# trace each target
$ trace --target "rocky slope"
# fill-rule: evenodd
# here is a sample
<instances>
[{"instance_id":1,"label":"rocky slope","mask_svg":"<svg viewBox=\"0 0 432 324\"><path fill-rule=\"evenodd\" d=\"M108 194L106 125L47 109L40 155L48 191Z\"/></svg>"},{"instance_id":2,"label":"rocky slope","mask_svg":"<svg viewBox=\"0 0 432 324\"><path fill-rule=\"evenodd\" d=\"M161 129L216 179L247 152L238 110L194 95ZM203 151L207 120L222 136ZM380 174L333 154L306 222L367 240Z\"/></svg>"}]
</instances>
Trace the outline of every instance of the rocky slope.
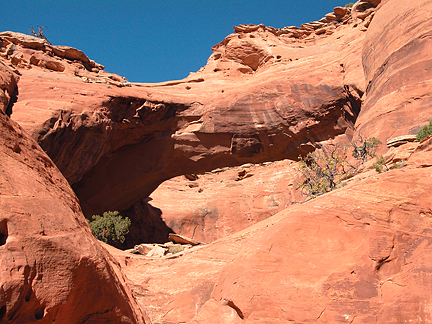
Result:
<instances>
[{"instance_id":1,"label":"rocky slope","mask_svg":"<svg viewBox=\"0 0 432 324\"><path fill-rule=\"evenodd\" d=\"M190 249L182 254L159 259L132 255L112 249L127 276L135 283L134 291L142 305L152 305L150 315L155 323L362 323L429 322L432 314L428 306L431 302L430 294L432 265L427 255L431 252L431 228L432 206L429 197L431 188L430 179L432 162L431 155L432 139L428 139L409 159L406 167L370 177L301 205L295 205L238 233L221 239L209 245Z\"/></svg>"},{"instance_id":2,"label":"rocky slope","mask_svg":"<svg viewBox=\"0 0 432 324\"><path fill-rule=\"evenodd\" d=\"M304 204L288 205L295 192L290 176L291 161L327 140L345 143L351 138L378 136L384 143L389 137L413 134L432 117L429 59L432 0L373 0L356 2L352 11L339 7L318 22L280 29L263 26L241 25L215 48L205 67L184 80L155 84L130 84L122 78L107 73L78 50L53 46L40 39L9 32L0 33L1 70L0 93L5 130L19 128L6 114L16 121L43 147L73 187L87 216L111 209L123 209L141 223L133 235L134 239L161 240L171 229L211 243L159 258L131 254L106 246L114 260L91 238L72 191L35 143L32 154L26 145L13 146L14 140L4 141L5 161L16 155L41 168L42 180L15 180L4 170L5 185L0 198L6 203L16 181L21 196L34 189L32 205L12 205L57 210L34 201L60 205L58 227L52 227L53 216L37 210L30 212L32 218L29 245L36 273L50 274L49 268L81 269L76 277L36 276L29 299L20 286L9 291L25 297L14 299L19 307L7 304L0 308L0 315L9 320L41 317L52 320L58 308L70 313L69 307L94 298L74 294L73 280L101 275L89 285L94 293L106 278L114 278L106 289L115 293L97 316L125 316L124 321L162 323L296 323L313 322L382 323L425 322L432 321L430 287L432 266L426 257L431 248L431 206L429 197L432 160L430 138L419 144L407 144L391 150L381 147L388 163L404 160L404 167L380 174L370 170L355 177L342 188ZM68 267L56 266L56 256L67 250L59 238L59 248L52 248L52 258L42 258L38 243L62 234L84 250L68 254ZM26 239L22 215L12 209L5 219L16 219L16 227L1 225L4 252L14 242L12 232ZM52 299L56 293L72 298L61 308ZM51 282L69 282L61 292L45 288ZM76 255L92 260L90 270L80 268ZM95 306L89 302L76 315L81 320ZM46 185L45 168L56 174L53 185ZM145 309L150 319L140 317L140 309ZM28 279L20 279L21 286L28 286Z\"/></svg>"}]
</instances>

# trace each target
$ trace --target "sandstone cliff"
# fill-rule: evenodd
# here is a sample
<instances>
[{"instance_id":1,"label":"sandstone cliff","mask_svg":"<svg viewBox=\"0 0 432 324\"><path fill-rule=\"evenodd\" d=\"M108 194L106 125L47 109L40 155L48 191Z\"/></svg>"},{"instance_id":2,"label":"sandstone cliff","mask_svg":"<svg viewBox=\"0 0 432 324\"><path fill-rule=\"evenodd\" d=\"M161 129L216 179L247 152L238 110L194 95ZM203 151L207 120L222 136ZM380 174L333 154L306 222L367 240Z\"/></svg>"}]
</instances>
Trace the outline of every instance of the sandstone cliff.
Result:
<instances>
[{"instance_id":1,"label":"sandstone cliff","mask_svg":"<svg viewBox=\"0 0 432 324\"><path fill-rule=\"evenodd\" d=\"M339 8L319 21L296 27L289 27L278 30L263 26L240 26L222 42L214 47L214 52L203 69L183 80L156 84L129 84L117 76L105 73L101 66L88 59L82 52L69 48L52 46L39 39L9 32L1 34L3 58L20 72L19 99L13 108L12 118L20 123L45 150L69 181L80 200L84 213L87 217L108 210L126 209L145 198L164 181L178 175L204 172L222 167L287 159L293 159L314 149L317 142L352 133L361 105L361 97L365 90L360 54L365 33L373 15L373 5L364 5L353 11L363 16L354 19L348 9ZM134 235L144 240L149 239L142 231ZM152 224L160 224L156 216ZM57 71L53 66L61 66Z\"/></svg>"},{"instance_id":2,"label":"sandstone cliff","mask_svg":"<svg viewBox=\"0 0 432 324\"><path fill-rule=\"evenodd\" d=\"M125 315L125 321L144 321L133 298L155 323L251 323L322 322L375 323L430 322L430 275L432 268L425 256L430 248L430 205L431 139L389 150L381 146L388 163L404 160L404 168L379 174L367 169L344 187L305 204L289 206L296 196L294 160L328 140L345 143L352 138L377 136L383 143L390 137L413 134L431 119L430 40L432 0L358 1L351 10L339 7L319 21L293 27L277 29L260 25L241 25L216 46L205 67L185 79L157 84L132 84L118 76L104 72L102 67L76 49L51 45L40 39L10 32L0 33L1 70L0 95L5 128L19 128L6 114L22 126L25 140L27 131L47 153L72 186L86 216L120 208L138 223L128 243L161 240L172 230L213 243L167 257L155 258L133 255L107 247L115 261L90 236L74 195L51 162L35 144L27 164L56 173L54 184L47 186L44 178L28 188L29 180L23 176L21 194L33 189L35 200L61 205L55 214L62 224L53 229L45 223L53 217L37 210L31 212L32 222L31 243L74 232L70 242L84 241L82 252L68 253L62 240L59 248L52 248L52 259L39 254L36 242L29 263L39 265L31 274L50 273L57 263L55 255L69 254L68 269L79 268L79 254L93 266L67 282L98 275L93 291L111 277L114 283L105 288L117 297L108 302L106 317ZM52 319L58 306L52 299L58 292L70 306L81 303L70 284L62 292L46 289L46 282L64 282L56 276L36 276L18 280L23 287L36 278L27 302L26 288L10 288L12 293L24 296L0 309L10 321L20 316ZM14 242L12 233L17 236L25 232L21 214L12 208L9 217L17 223L15 233L3 221L1 229L6 248ZM6 157L26 155L22 147L5 142ZM7 186L1 197L6 204L10 191ZM94 314L85 306L79 316ZM16 183L5 172L6 183ZM44 206L34 202L30 209Z\"/></svg>"}]
</instances>

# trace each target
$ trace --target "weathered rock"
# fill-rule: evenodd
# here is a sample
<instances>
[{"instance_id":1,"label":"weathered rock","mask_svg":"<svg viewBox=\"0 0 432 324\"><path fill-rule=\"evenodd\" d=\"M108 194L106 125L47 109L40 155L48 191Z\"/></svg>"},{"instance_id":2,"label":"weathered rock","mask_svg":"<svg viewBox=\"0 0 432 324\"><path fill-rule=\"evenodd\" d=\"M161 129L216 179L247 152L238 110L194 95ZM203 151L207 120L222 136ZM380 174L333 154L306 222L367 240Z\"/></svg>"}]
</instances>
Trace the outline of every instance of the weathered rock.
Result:
<instances>
[{"instance_id":1,"label":"weathered rock","mask_svg":"<svg viewBox=\"0 0 432 324\"><path fill-rule=\"evenodd\" d=\"M162 181L177 175L207 171L223 166L238 165L290 158L295 159L313 149L314 143L343 133L353 125L359 109L361 92L364 86L361 80L349 76L361 72L360 57L351 54L353 48L361 46L362 33L354 29L346 38L342 30L316 46L304 42L301 47L288 43L269 31L258 28L254 35L233 34L214 48L215 52L203 70L186 80L158 85L135 85L127 89L107 89L105 85L83 84L79 78L67 74L67 67L62 83L53 86L52 75L36 69L22 71L20 101L15 105L13 117L29 130L51 157L73 186L79 197L86 215L96 214L108 210L124 209L150 194ZM225 68L233 65L250 69L252 78L239 79L239 73ZM273 64L268 49L268 44L274 44L272 52L281 53L280 64ZM347 42L352 42L352 48L345 47L347 52L337 50L338 58L334 54L334 49ZM41 77L37 84L30 81L36 74ZM44 88L49 89L49 98L43 98ZM73 98L67 94L70 88L75 88ZM32 109L36 112L29 117L28 109ZM37 103L44 100L44 109ZM237 44L253 44L244 47ZM236 63L237 58L244 63ZM288 74L291 81L286 82Z\"/></svg>"},{"instance_id":2,"label":"weathered rock","mask_svg":"<svg viewBox=\"0 0 432 324\"><path fill-rule=\"evenodd\" d=\"M98 72L104 69L103 65L98 64L91 60L80 50L67 46L53 46L46 39L13 32L6 31L0 33L0 50L6 58L10 60L13 65L21 68L30 69L32 65L36 65L56 71L62 72L69 66L68 73L77 73L77 69L83 69L89 72ZM61 62L62 59L67 60L68 65Z\"/></svg>"},{"instance_id":3,"label":"weathered rock","mask_svg":"<svg viewBox=\"0 0 432 324\"><path fill-rule=\"evenodd\" d=\"M77 49L67 46L54 46L53 49L54 54L58 56L63 57L70 60L77 60L81 61L85 63L89 63L90 61L88 57L81 51Z\"/></svg>"},{"instance_id":4,"label":"weathered rock","mask_svg":"<svg viewBox=\"0 0 432 324\"><path fill-rule=\"evenodd\" d=\"M16 102L18 93L18 89L17 85L18 77L11 69L7 67L0 61L0 113L2 112L8 115L10 115L12 111L12 105Z\"/></svg>"},{"instance_id":5,"label":"weathered rock","mask_svg":"<svg viewBox=\"0 0 432 324\"><path fill-rule=\"evenodd\" d=\"M425 256L432 252L431 237L431 202L428 198L432 189L430 181L431 167L424 167L424 161L432 161L431 140L410 157L408 166L373 176L300 205L295 205L268 219L231 236L224 238L172 260L143 261L134 257L125 264L125 255L113 250L127 276L136 285L134 291L146 290L137 298L144 304L158 305L150 311L153 322L174 323L182 322L217 323L228 317L227 322L258 323L317 322L330 323L356 321L360 323L394 323L431 318L431 310L422 306L432 301L430 295L432 264ZM174 273L176 285L171 284ZM414 161L423 161L421 166Z\"/></svg>"},{"instance_id":6,"label":"weathered rock","mask_svg":"<svg viewBox=\"0 0 432 324\"><path fill-rule=\"evenodd\" d=\"M0 321L4 323L73 323L96 322L144 323L143 316L115 263L93 236L81 212L78 200L67 182L46 154L16 123L0 111L0 204L2 212L0 216Z\"/></svg>"},{"instance_id":7,"label":"weathered rock","mask_svg":"<svg viewBox=\"0 0 432 324\"><path fill-rule=\"evenodd\" d=\"M169 236L169 240L175 243L180 244L189 244L192 246L199 245L203 243L197 241L178 234L170 233Z\"/></svg>"},{"instance_id":8,"label":"weathered rock","mask_svg":"<svg viewBox=\"0 0 432 324\"><path fill-rule=\"evenodd\" d=\"M339 6L334 8L334 14L338 17L342 17L350 13L350 9L345 7L341 7Z\"/></svg>"},{"instance_id":9,"label":"weathered rock","mask_svg":"<svg viewBox=\"0 0 432 324\"><path fill-rule=\"evenodd\" d=\"M414 135L403 135L395 138L389 139L387 141L387 147L394 147L399 146L405 144L409 142L413 142L416 140L416 136Z\"/></svg>"}]
</instances>

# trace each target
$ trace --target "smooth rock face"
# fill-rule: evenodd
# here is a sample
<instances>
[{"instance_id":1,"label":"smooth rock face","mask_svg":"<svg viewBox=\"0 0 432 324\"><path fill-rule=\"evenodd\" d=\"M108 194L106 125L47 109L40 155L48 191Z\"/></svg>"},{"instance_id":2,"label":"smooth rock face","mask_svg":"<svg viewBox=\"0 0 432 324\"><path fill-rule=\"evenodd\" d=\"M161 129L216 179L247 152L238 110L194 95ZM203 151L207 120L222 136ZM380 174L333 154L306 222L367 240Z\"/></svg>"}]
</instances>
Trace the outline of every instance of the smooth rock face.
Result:
<instances>
[{"instance_id":1,"label":"smooth rock face","mask_svg":"<svg viewBox=\"0 0 432 324\"><path fill-rule=\"evenodd\" d=\"M150 316L155 323L232 323L335 323L339 322L386 323L419 322L432 320L432 312L428 306L432 301L430 292L432 263L426 256L432 252L431 236L432 204L429 198L432 187L430 182L432 161L431 151L432 139L428 140L413 153L404 168L377 174L300 205L294 205L277 214L242 231L205 246L192 248L176 259L154 259L131 256L113 249L113 253L122 265L123 271L135 285L134 290L142 304L153 305Z\"/></svg>"},{"instance_id":2,"label":"smooth rock face","mask_svg":"<svg viewBox=\"0 0 432 324\"><path fill-rule=\"evenodd\" d=\"M173 231L202 242L209 243L217 239L240 231L283 210L293 203L304 200L296 190L300 179L292 161L285 160L261 165L248 164L240 167L219 169L187 179L183 176L166 181L157 188L150 196L149 204L160 209L160 219ZM166 240L167 236L160 238Z\"/></svg>"},{"instance_id":3,"label":"smooth rock face","mask_svg":"<svg viewBox=\"0 0 432 324\"><path fill-rule=\"evenodd\" d=\"M44 151L13 121L2 112L0 112L0 258L0 323L98 323L144 323L143 317L115 263L93 236L81 212L78 200L67 182Z\"/></svg>"},{"instance_id":4,"label":"smooth rock face","mask_svg":"<svg viewBox=\"0 0 432 324\"><path fill-rule=\"evenodd\" d=\"M384 2L376 13L368 31L363 51L363 58L366 81L368 85L364 104L356 124L357 132L367 137L376 136L385 140L402 135L414 134L432 118L432 96L431 92L432 84L432 60L431 56L432 46L432 22L429 18L432 7L432 2L425 0L406 1L397 0Z\"/></svg>"}]
</instances>

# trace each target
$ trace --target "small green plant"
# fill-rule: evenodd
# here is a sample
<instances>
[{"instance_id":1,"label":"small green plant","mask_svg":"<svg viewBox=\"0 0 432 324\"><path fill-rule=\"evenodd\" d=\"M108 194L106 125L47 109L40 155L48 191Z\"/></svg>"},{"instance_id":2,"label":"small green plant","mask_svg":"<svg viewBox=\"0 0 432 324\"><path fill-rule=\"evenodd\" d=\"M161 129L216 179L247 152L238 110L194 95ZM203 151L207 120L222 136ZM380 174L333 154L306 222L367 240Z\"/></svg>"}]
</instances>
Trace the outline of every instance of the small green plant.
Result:
<instances>
[{"instance_id":1,"label":"small green plant","mask_svg":"<svg viewBox=\"0 0 432 324\"><path fill-rule=\"evenodd\" d=\"M384 159L383 155L379 155L381 156L377 156L376 161L372 166L378 173L381 173L383 169L383 166L385 166L385 157Z\"/></svg>"},{"instance_id":2,"label":"small green plant","mask_svg":"<svg viewBox=\"0 0 432 324\"><path fill-rule=\"evenodd\" d=\"M185 247L180 244L174 244L176 245L169 246L168 249L168 253L171 254L175 254L183 251Z\"/></svg>"},{"instance_id":3,"label":"small green plant","mask_svg":"<svg viewBox=\"0 0 432 324\"><path fill-rule=\"evenodd\" d=\"M432 120L430 120L429 125L427 125L421 128L418 132L416 136L416 140L419 142L430 135L432 135Z\"/></svg>"},{"instance_id":4,"label":"small green plant","mask_svg":"<svg viewBox=\"0 0 432 324\"><path fill-rule=\"evenodd\" d=\"M131 222L128 217L123 218L118 211L109 211L103 213L103 216L97 215L92 216L93 221L87 220L89 224L91 230L94 235L97 239L106 243L114 246L118 246L125 242L125 235L129 234L129 229Z\"/></svg>"},{"instance_id":5,"label":"small green plant","mask_svg":"<svg viewBox=\"0 0 432 324\"><path fill-rule=\"evenodd\" d=\"M344 6L347 8L352 8L354 4L355 3L348 3Z\"/></svg>"},{"instance_id":6,"label":"small green plant","mask_svg":"<svg viewBox=\"0 0 432 324\"><path fill-rule=\"evenodd\" d=\"M391 169L396 169L403 168L405 164L405 162L406 161L402 160L398 162L394 162L392 166L391 165Z\"/></svg>"}]
</instances>

